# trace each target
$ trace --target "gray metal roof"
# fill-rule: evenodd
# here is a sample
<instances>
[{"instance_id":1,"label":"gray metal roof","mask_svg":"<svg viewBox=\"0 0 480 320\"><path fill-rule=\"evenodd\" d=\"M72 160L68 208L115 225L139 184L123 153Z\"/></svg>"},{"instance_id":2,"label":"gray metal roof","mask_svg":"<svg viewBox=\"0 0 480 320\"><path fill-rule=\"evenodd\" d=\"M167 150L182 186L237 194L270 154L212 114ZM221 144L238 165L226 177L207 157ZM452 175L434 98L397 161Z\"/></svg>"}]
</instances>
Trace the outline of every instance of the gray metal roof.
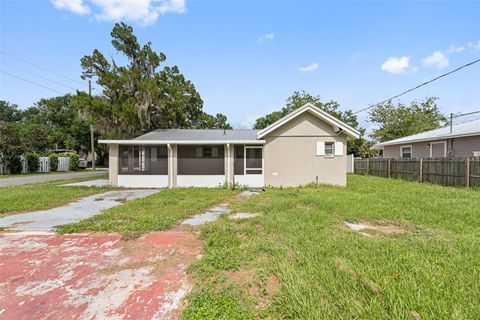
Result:
<instances>
[{"instance_id":1,"label":"gray metal roof","mask_svg":"<svg viewBox=\"0 0 480 320\"><path fill-rule=\"evenodd\" d=\"M138 137L132 140L140 140L145 141L149 140L162 141L214 141L239 141L243 140L248 141L257 140L257 132L260 130L246 129L235 129L231 130L215 129L158 129Z\"/></svg>"},{"instance_id":2,"label":"gray metal roof","mask_svg":"<svg viewBox=\"0 0 480 320\"><path fill-rule=\"evenodd\" d=\"M450 126L448 126L420 133L376 144L375 147L381 147L390 145L394 145L413 142L424 141L429 141L450 138L465 136L471 136L480 135L480 119L471 121L455 125L452 126L452 130L450 133Z\"/></svg>"}]
</instances>

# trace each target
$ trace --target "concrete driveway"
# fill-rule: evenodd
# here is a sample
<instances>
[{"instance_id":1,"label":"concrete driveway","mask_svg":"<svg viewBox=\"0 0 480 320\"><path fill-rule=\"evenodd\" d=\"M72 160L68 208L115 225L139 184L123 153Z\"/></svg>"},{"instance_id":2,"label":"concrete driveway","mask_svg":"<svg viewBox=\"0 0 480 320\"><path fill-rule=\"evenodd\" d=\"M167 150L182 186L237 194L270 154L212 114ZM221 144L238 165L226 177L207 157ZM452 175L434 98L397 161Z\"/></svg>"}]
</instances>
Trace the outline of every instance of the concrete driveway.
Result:
<instances>
[{"instance_id":1,"label":"concrete driveway","mask_svg":"<svg viewBox=\"0 0 480 320\"><path fill-rule=\"evenodd\" d=\"M104 170L100 171L82 171L74 173L68 173L42 174L30 176L7 178L0 178L0 187L4 186L19 185L35 183L46 182L50 181L59 180L78 178L96 177L100 176L104 176L108 174L108 172Z\"/></svg>"},{"instance_id":2,"label":"concrete driveway","mask_svg":"<svg viewBox=\"0 0 480 320\"><path fill-rule=\"evenodd\" d=\"M176 319L180 315L184 296L188 294L192 287L185 270L199 258L202 251L202 244L193 233L177 231L151 232L135 241L123 241L117 234L69 235L14 233L0 233L0 319L105 319Z\"/></svg>"},{"instance_id":3,"label":"concrete driveway","mask_svg":"<svg viewBox=\"0 0 480 320\"><path fill-rule=\"evenodd\" d=\"M125 190L111 191L90 196L61 207L44 210L11 215L0 218L0 227L15 230L49 230L61 225L77 222L101 213L101 211L115 206L121 205L127 201L134 199L141 198L151 195L160 191L159 189L140 189L138 190Z\"/></svg>"}]
</instances>

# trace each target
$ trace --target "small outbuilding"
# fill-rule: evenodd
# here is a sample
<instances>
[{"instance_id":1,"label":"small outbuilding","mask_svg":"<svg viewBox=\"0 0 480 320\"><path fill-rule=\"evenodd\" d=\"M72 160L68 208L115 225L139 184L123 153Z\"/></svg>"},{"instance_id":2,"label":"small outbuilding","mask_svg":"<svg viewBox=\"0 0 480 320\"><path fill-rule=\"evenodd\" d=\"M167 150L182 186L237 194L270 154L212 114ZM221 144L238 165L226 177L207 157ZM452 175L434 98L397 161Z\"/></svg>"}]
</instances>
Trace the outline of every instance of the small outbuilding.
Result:
<instances>
[{"instance_id":1,"label":"small outbuilding","mask_svg":"<svg viewBox=\"0 0 480 320\"><path fill-rule=\"evenodd\" d=\"M244 129L222 130L198 129L159 129L130 140L99 140L109 146L109 180L112 185L127 187L154 187L158 188L191 187L214 187L233 184L252 187L272 186L277 187L290 187L313 183L322 183L345 186L347 172L346 163L347 141L359 138L359 132L338 119L310 104L307 104L262 130Z\"/></svg>"}]
</instances>

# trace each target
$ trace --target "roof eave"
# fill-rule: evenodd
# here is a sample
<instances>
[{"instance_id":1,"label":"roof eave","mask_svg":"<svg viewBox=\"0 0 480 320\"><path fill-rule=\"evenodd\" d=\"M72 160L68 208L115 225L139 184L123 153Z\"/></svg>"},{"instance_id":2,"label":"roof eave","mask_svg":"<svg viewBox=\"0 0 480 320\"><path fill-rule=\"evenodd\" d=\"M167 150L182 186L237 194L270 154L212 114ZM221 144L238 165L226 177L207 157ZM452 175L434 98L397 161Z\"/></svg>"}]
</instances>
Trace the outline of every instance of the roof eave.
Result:
<instances>
[{"instance_id":1,"label":"roof eave","mask_svg":"<svg viewBox=\"0 0 480 320\"><path fill-rule=\"evenodd\" d=\"M440 136L428 138L419 139L415 139L400 141L389 141L381 143L378 143L377 146L382 147L387 146L400 145L408 143L416 143L421 142L441 140L453 138L459 138L463 137L476 136L480 135L480 132L474 132L476 133L471 133L455 135Z\"/></svg>"},{"instance_id":2,"label":"roof eave","mask_svg":"<svg viewBox=\"0 0 480 320\"><path fill-rule=\"evenodd\" d=\"M256 145L265 144L266 140L99 140L98 143L103 144L111 144L134 145L152 145L167 144L190 145L198 145L207 144L211 145L218 144L254 144Z\"/></svg>"}]
</instances>

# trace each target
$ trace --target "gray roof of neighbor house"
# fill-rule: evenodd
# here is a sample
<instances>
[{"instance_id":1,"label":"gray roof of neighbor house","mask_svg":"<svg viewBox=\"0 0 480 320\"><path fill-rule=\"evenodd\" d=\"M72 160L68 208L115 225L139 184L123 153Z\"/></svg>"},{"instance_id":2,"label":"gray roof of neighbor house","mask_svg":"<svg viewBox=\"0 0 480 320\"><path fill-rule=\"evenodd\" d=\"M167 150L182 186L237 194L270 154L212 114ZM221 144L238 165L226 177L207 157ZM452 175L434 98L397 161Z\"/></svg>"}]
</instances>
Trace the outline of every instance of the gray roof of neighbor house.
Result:
<instances>
[{"instance_id":1,"label":"gray roof of neighbor house","mask_svg":"<svg viewBox=\"0 0 480 320\"><path fill-rule=\"evenodd\" d=\"M257 139L257 134L260 130L246 129L192 129L158 129L130 140L100 140L99 143L128 144L154 144L163 143L186 144L193 144L197 143L208 144L215 144L236 143L240 144L244 143L249 144L262 144L266 141Z\"/></svg>"},{"instance_id":2,"label":"gray roof of neighbor house","mask_svg":"<svg viewBox=\"0 0 480 320\"><path fill-rule=\"evenodd\" d=\"M416 142L427 141L431 141L443 139L472 136L480 135L480 119L475 120L459 124L453 125L450 132L450 126L447 126L413 135L408 136L376 144L373 148L381 148L385 146Z\"/></svg>"}]
</instances>

